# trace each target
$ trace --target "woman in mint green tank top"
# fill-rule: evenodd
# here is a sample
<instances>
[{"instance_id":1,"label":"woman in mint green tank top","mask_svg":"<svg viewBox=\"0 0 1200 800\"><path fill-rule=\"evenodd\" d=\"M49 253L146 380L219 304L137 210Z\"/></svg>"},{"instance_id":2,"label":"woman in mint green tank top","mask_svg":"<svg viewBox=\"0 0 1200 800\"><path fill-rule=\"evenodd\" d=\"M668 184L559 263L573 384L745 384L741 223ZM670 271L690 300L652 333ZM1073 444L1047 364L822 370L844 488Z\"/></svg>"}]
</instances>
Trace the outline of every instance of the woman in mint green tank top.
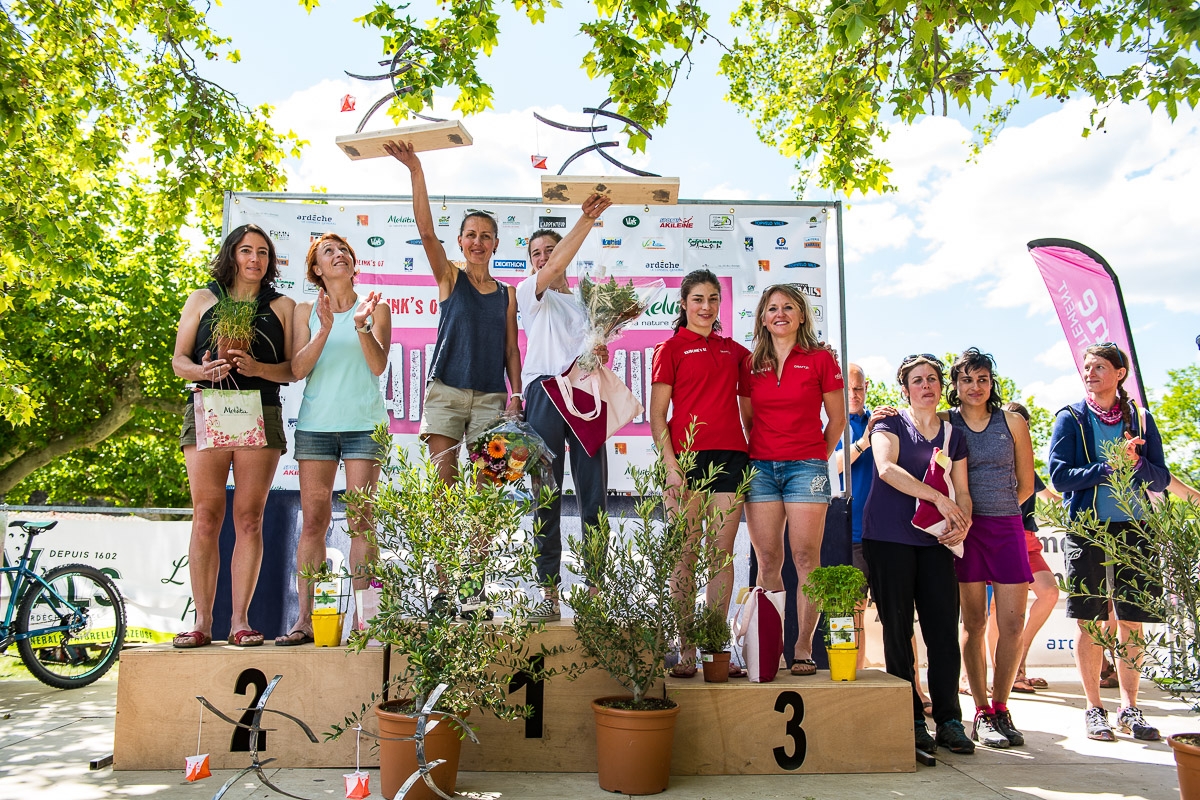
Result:
<instances>
[{"instance_id":1,"label":"woman in mint green tank top","mask_svg":"<svg viewBox=\"0 0 1200 800\"><path fill-rule=\"evenodd\" d=\"M294 378L306 380L295 438L303 523L295 560L297 574L306 567L315 570L326 562L326 537L332 517L332 494L339 463L344 461L347 490L372 490L378 480L384 451L371 437L377 425L389 422L378 380L386 367L391 341L391 311L377 291L361 295L355 290L356 258L350 243L335 233L325 233L311 244L306 259L308 280L320 288L315 302L297 305L293 322ZM276 638L276 646L289 646L312 642L311 619L312 587L298 576L299 616L286 635ZM352 519L350 568L355 574L372 554L364 537L353 535L368 525ZM366 581L354 579L354 589L366 588Z\"/></svg>"}]
</instances>

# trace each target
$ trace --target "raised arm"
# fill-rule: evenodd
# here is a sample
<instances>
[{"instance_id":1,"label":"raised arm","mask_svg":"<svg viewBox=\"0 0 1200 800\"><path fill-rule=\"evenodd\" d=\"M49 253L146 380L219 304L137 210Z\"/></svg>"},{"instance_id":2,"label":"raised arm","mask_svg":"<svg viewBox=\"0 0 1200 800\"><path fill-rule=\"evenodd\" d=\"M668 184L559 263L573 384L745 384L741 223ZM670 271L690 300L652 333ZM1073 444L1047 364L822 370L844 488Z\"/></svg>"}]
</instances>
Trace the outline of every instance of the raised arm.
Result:
<instances>
[{"instance_id":1,"label":"raised arm","mask_svg":"<svg viewBox=\"0 0 1200 800\"><path fill-rule=\"evenodd\" d=\"M453 286L457 272L450 263L443 246L437 237L435 225L430 210L428 194L422 165L414 150L411 142L400 142L394 141L384 144L384 151L405 165L410 170L414 214L419 235L433 274L441 291L440 299L445 300Z\"/></svg>"},{"instance_id":2,"label":"raised arm","mask_svg":"<svg viewBox=\"0 0 1200 800\"><path fill-rule=\"evenodd\" d=\"M570 231L555 247L544 267L537 274L536 293L539 299L546 290L563 276L592 228L594 223L611 204L611 198L594 192L582 205L582 215Z\"/></svg>"},{"instance_id":3,"label":"raised arm","mask_svg":"<svg viewBox=\"0 0 1200 800\"><path fill-rule=\"evenodd\" d=\"M523 402L523 391L521 373L521 356L518 343L517 306L516 291L514 287L498 282L501 290L507 292L509 300L506 313L506 331L505 366L510 388L510 395L506 407L506 413L514 416L521 415Z\"/></svg>"}]
</instances>

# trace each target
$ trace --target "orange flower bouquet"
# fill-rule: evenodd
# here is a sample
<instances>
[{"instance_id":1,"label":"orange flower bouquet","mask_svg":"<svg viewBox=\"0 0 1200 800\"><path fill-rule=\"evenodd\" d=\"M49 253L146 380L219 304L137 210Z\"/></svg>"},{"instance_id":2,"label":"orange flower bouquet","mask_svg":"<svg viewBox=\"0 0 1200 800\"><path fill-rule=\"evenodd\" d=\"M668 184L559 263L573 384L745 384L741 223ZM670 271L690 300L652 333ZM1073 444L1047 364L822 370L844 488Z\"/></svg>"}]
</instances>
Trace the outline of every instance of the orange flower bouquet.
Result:
<instances>
[{"instance_id":1,"label":"orange flower bouquet","mask_svg":"<svg viewBox=\"0 0 1200 800\"><path fill-rule=\"evenodd\" d=\"M524 421L508 418L501 418L470 444L469 453L471 463L478 468L480 479L493 483L512 486L515 496L531 499L539 495L543 485L557 490L552 468L554 455L539 435ZM524 478L528 475L531 483L529 490L525 488Z\"/></svg>"}]
</instances>

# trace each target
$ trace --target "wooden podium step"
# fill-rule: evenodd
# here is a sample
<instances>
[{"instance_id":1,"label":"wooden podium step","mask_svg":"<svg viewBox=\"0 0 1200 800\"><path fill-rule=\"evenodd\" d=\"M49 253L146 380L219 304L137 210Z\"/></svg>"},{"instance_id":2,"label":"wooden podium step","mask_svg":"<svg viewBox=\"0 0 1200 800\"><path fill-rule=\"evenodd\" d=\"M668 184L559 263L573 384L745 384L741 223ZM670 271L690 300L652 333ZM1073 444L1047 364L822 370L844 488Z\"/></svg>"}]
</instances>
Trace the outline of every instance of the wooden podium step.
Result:
<instances>
[{"instance_id":1,"label":"wooden podium step","mask_svg":"<svg viewBox=\"0 0 1200 800\"><path fill-rule=\"evenodd\" d=\"M178 769L195 750L199 705L193 696L201 695L235 719L275 674L284 676L267 706L305 720L322 742L313 745L294 723L276 715L264 715L264 727L272 728L261 756L275 758L277 767L351 767L354 763L354 737L325 743L323 733L362 704L383 682L383 652L373 648L354 656L341 649L312 647L275 648L269 644L258 648L211 647L179 651L163 645L123 652L119 674L114 769ZM877 670L865 670L854 683L833 683L826 672L800 679L782 671L775 682L756 684L740 679L724 684L706 684L699 675L689 680L668 679L652 692L680 703L671 772L680 775L891 772L914 771L910 686ZM520 674L509 684L512 701L532 705L535 713L529 720L503 721L477 711L469 716L481 744L463 743L461 770L476 771L594 772L596 768L594 723L590 703L596 697L625 693L607 674L593 669L572 682L559 677L540 684ZM200 751L210 753L214 770L248 766L249 753L235 748L233 727L206 712ZM537 641L549 647L575 644L574 628L567 622L550 624ZM377 766L377 753L363 746L363 766ZM367 717L363 728L377 730L374 717ZM581 653L561 657L566 662L582 660Z\"/></svg>"}]
</instances>

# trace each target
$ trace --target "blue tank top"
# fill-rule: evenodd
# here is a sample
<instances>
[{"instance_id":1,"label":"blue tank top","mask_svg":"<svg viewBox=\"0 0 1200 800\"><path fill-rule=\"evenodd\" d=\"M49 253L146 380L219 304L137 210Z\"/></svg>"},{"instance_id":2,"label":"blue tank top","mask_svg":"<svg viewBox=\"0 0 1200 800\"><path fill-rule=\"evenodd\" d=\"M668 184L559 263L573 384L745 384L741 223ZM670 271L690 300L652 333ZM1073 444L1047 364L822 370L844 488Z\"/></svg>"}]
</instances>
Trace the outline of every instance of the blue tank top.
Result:
<instances>
[{"instance_id":1,"label":"blue tank top","mask_svg":"<svg viewBox=\"0 0 1200 800\"><path fill-rule=\"evenodd\" d=\"M353 319L357 301L348 311L334 314L334 323L317 362L307 377L296 429L312 432L344 432L373 430L380 422L387 423L387 418L378 378L371 372L362 349ZM320 329L320 323L314 302L309 319L309 330L314 333Z\"/></svg>"},{"instance_id":2,"label":"blue tank top","mask_svg":"<svg viewBox=\"0 0 1200 800\"><path fill-rule=\"evenodd\" d=\"M507 285L498 281L498 291L486 294L479 293L464 270L460 270L450 296L441 303L436 344L429 372L429 379L437 379L448 386L488 393L506 392L505 373L506 317L509 298Z\"/></svg>"},{"instance_id":3,"label":"blue tank top","mask_svg":"<svg viewBox=\"0 0 1200 800\"><path fill-rule=\"evenodd\" d=\"M1022 514L1017 497L1014 442L1002 409L993 412L983 432L975 432L966 425L959 409L953 408L949 412L950 420L956 432L964 436L968 449L967 459L969 491L973 506L973 513L982 516L1013 516Z\"/></svg>"}]
</instances>

